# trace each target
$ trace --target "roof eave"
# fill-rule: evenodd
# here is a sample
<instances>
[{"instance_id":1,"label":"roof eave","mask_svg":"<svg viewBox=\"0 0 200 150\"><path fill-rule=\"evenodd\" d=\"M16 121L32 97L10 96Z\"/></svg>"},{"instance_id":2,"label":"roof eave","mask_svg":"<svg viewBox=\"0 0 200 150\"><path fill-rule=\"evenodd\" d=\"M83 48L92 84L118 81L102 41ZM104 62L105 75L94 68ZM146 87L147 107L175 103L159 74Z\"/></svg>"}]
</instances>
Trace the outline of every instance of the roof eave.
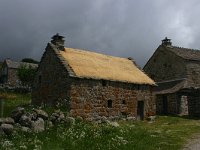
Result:
<instances>
[{"instance_id":1,"label":"roof eave","mask_svg":"<svg viewBox=\"0 0 200 150\"><path fill-rule=\"evenodd\" d=\"M75 78L83 79L87 79L91 80L89 79L94 80L104 80L114 82L118 82L130 84L143 85L157 86L157 84L155 83L142 83L134 82L124 81L116 80L108 79L110 80L106 79L101 78L103 79L99 78L92 77L94 78L88 77L82 77L74 75L70 75L70 77Z\"/></svg>"}]
</instances>

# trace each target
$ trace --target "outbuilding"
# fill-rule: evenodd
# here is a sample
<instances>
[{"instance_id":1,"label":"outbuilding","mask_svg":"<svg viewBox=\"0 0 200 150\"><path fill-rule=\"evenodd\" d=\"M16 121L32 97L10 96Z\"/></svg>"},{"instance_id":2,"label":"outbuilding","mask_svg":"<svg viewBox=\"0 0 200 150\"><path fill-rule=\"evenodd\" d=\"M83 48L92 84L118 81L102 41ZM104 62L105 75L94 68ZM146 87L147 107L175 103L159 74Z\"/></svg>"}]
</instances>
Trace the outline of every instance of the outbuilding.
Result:
<instances>
[{"instance_id":1,"label":"outbuilding","mask_svg":"<svg viewBox=\"0 0 200 150\"><path fill-rule=\"evenodd\" d=\"M152 88L155 84L153 80L148 77L144 72L139 69L133 59L123 58L111 56L84 50L64 47L64 37L57 34L52 37L52 41L48 44L40 62L34 84L32 94L32 103L39 105L43 104L55 106L55 105L64 100L71 116L79 116L92 119L105 116L106 117L118 118L123 117L134 117L140 119L142 119L150 114L155 114L155 104L152 93Z\"/></svg>"},{"instance_id":2,"label":"outbuilding","mask_svg":"<svg viewBox=\"0 0 200 150\"><path fill-rule=\"evenodd\" d=\"M187 115L200 117L200 50L196 50L182 47L173 46L171 40L167 38L165 38L160 46L156 50L152 56L144 67L144 71L153 79L155 80L158 86L154 89L154 93L156 96L156 110L158 114L166 114Z\"/></svg>"}]
</instances>

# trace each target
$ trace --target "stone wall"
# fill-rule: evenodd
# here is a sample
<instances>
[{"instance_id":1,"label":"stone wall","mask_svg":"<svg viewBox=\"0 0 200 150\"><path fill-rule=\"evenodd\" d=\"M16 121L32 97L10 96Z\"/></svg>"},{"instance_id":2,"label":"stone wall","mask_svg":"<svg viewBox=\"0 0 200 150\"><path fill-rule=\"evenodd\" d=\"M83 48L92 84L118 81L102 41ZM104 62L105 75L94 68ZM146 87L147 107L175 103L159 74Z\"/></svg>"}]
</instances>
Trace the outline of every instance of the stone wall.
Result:
<instances>
[{"instance_id":1,"label":"stone wall","mask_svg":"<svg viewBox=\"0 0 200 150\"><path fill-rule=\"evenodd\" d=\"M40 104L44 103L50 105L56 105L56 103L60 100L61 100L65 99L69 101L70 80L68 73L61 62L60 61L56 54L56 51L52 49L49 47L47 47L45 52L42 58L34 81L32 93L32 103L35 104Z\"/></svg>"},{"instance_id":2,"label":"stone wall","mask_svg":"<svg viewBox=\"0 0 200 150\"><path fill-rule=\"evenodd\" d=\"M4 63L3 68L4 69L0 70L1 71L3 72L0 72L0 80L2 81L0 81L3 85L4 84L8 85L12 87L18 86L20 85L20 81L17 74L18 74L18 70L15 68L8 68L7 65L6 66Z\"/></svg>"},{"instance_id":3,"label":"stone wall","mask_svg":"<svg viewBox=\"0 0 200 150\"><path fill-rule=\"evenodd\" d=\"M11 86L18 86L20 83L20 81L17 74L18 70L17 69L9 68L8 69L8 75L7 80L7 84Z\"/></svg>"},{"instance_id":4,"label":"stone wall","mask_svg":"<svg viewBox=\"0 0 200 150\"><path fill-rule=\"evenodd\" d=\"M154 81L159 82L159 81L172 80L179 78L183 78L186 77L186 69L185 65L182 65L185 63L183 59L177 56L172 52L171 52L163 47L165 46L160 46L153 55L147 63L144 68L144 70Z\"/></svg>"},{"instance_id":5,"label":"stone wall","mask_svg":"<svg viewBox=\"0 0 200 150\"><path fill-rule=\"evenodd\" d=\"M173 94L157 95L156 98L156 110L157 114L165 114L164 110L164 105L163 100L164 98L162 97L166 96L167 100L167 112L166 114L170 114L183 116L184 115L188 115L188 100L187 95L186 95L183 93L171 93Z\"/></svg>"},{"instance_id":6,"label":"stone wall","mask_svg":"<svg viewBox=\"0 0 200 150\"><path fill-rule=\"evenodd\" d=\"M180 101L179 115L181 116L188 115L188 97L184 95L182 95Z\"/></svg>"},{"instance_id":7,"label":"stone wall","mask_svg":"<svg viewBox=\"0 0 200 150\"><path fill-rule=\"evenodd\" d=\"M124 116L137 117L137 101L144 101L144 115L150 112L155 112L155 104L153 100L153 97L150 91L149 86L145 86L141 88L137 85L121 83L108 81L93 80L79 79L74 79L71 88L71 112L70 112L72 116L80 116L84 118L96 118L100 116L111 117L122 117ZM112 106L109 106L109 100L112 104ZM101 83L105 81L107 83Z\"/></svg>"}]
</instances>

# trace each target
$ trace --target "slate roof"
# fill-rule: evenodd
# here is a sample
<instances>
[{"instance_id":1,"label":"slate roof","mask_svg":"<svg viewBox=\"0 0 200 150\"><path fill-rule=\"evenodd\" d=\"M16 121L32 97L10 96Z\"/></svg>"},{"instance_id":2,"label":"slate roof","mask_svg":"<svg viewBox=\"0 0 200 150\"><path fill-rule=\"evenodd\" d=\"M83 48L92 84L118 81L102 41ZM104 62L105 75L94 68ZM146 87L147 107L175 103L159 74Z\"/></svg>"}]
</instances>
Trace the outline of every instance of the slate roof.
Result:
<instances>
[{"instance_id":1,"label":"slate roof","mask_svg":"<svg viewBox=\"0 0 200 150\"><path fill-rule=\"evenodd\" d=\"M22 65L30 66L34 68L37 68L38 66L38 64L29 63L23 62L19 62L13 61L9 59L6 59L5 62L7 64L8 68L11 68L16 69L20 67Z\"/></svg>"},{"instance_id":2,"label":"slate roof","mask_svg":"<svg viewBox=\"0 0 200 150\"><path fill-rule=\"evenodd\" d=\"M106 80L124 82L138 84L142 84L155 85L155 82L137 67L133 61L127 58L123 58L106 55L89 51L77 49L70 48L66 48L62 51L59 51L59 55L61 55L63 59L61 59L62 63L64 60L65 62L74 73L76 77L81 78L101 79Z\"/></svg>"},{"instance_id":3,"label":"slate roof","mask_svg":"<svg viewBox=\"0 0 200 150\"><path fill-rule=\"evenodd\" d=\"M174 80L172 82L172 80L161 82L156 83L158 86L154 88L154 94L165 94L174 93L179 91L183 89L200 89L200 87L197 86L187 79L178 79Z\"/></svg>"},{"instance_id":4,"label":"slate roof","mask_svg":"<svg viewBox=\"0 0 200 150\"><path fill-rule=\"evenodd\" d=\"M188 61L183 64L184 65L186 66L186 71L187 77L183 79L175 79L167 81L158 82L156 83L158 86L154 88L155 92L155 94L161 94L174 93L182 89L200 89L200 50L196 50L187 48L185 48L174 46L168 45L170 46L162 46L161 44L161 47L174 53L178 56L186 60L190 60L192 61ZM175 63L174 65L176 65Z\"/></svg>"},{"instance_id":5,"label":"slate roof","mask_svg":"<svg viewBox=\"0 0 200 150\"><path fill-rule=\"evenodd\" d=\"M174 46L166 46L166 48L174 53L179 56L185 59L190 60L195 60L200 61L200 50L198 50L186 48Z\"/></svg>"},{"instance_id":6,"label":"slate roof","mask_svg":"<svg viewBox=\"0 0 200 150\"><path fill-rule=\"evenodd\" d=\"M154 88L155 94L165 94L174 93L184 88L184 85L186 80L182 79L179 79L175 80L171 81L173 80L171 80L163 82L161 82L157 83L158 86Z\"/></svg>"}]
</instances>

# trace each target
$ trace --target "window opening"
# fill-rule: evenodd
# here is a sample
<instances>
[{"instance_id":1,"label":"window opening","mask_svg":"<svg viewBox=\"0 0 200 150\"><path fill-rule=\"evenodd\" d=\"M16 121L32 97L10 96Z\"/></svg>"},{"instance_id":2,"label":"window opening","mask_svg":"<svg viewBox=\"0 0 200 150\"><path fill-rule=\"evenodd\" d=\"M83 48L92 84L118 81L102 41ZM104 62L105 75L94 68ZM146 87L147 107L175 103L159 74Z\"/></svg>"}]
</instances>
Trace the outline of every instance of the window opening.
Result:
<instances>
[{"instance_id":1,"label":"window opening","mask_svg":"<svg viewBox=\"0 0 200 150\"><path fill-rule=\"evenodd\" d=\"M112 108L112 100L108 100L107 103L108 108Z\"/></svg>"}]
</instances>

